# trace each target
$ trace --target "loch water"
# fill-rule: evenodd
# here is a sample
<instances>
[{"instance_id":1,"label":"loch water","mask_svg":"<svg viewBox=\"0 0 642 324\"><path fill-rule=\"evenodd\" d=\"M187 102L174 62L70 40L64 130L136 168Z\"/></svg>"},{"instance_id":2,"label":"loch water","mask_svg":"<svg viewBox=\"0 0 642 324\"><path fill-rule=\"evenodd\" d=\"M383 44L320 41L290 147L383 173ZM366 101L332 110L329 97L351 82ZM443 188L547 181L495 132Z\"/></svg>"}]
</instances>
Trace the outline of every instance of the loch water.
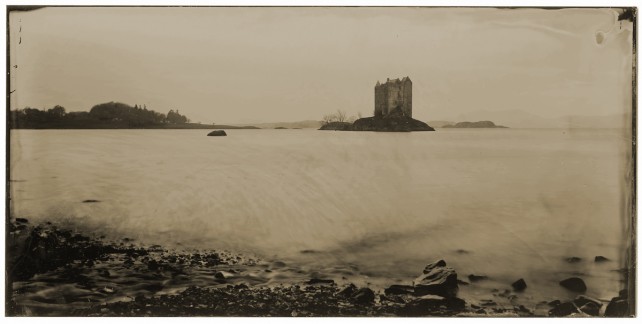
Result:
<instances>
[{"instance_id":1,"label":"loch water","mask_svg":"<svg viewBox=\"0 0 642 324\"><path fill-rule=\"evenodd\" d=\"M464 281L469 274L486 275L489 279L461 288L464 297L484 296L493 289L509 288L512 282L523 277L529 286L520 298L530 303L573 296L557 283L570 276L581 276L588 285L587 295L608 300L624 287L620 273L614 270L624 267L629 231L631 193L631 135L624 129L439 129L434 132L393 133L287 130L227 130L227 137L207 137L208 130L11 130L9 177L12 214L35 223L47 221L69 224L80 230L116 239L126 237L145 243L180 249L220 249L253 254L267 260L280 260L332 278L383 287L391 284L411 282L429 262L444 258ZM612 261L597 264L592 260L600 254ZM569 256L583 259L578 263L567 263Z\"/></svg>"}]
</instances>

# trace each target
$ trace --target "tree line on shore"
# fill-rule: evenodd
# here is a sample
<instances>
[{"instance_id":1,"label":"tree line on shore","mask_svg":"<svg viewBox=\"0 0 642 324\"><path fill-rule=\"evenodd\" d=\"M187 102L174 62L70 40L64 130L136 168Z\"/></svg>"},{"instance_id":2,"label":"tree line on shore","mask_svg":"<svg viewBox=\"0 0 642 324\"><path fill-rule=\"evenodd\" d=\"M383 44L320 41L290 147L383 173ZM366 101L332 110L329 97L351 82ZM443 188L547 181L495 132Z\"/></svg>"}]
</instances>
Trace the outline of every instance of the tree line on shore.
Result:
<instances>
[{"instance_id":1,"label":"tree line on shore","mask_svg":"<svg viewBox=\"0 0 642 324\"><path fill-rule=\"evenodd\" d=\"M171 110L166 114L160 113L153 110L148 110L145 105L141 106L137 104L133 107L127 104L116 102L109 102L96 105L91 108L89 112L84 111L76 112L67 112L64 107L57 105L55 107L48 109L27 108L11 111L9 123L11 128L140 128L151 127L176 126L187 124L191 121L185 116L180 114L178 110Z\"/></svg>"}]
</instances>

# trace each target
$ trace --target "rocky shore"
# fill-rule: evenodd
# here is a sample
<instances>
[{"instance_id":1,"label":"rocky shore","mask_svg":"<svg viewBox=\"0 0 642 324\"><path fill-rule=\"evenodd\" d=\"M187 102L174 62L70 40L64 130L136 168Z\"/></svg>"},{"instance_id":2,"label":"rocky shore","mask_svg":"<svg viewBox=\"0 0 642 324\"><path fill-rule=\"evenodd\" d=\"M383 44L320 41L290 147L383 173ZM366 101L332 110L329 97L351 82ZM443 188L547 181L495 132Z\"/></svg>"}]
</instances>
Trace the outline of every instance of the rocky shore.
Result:
<instances>
[{"instance_id":1,"label":"rocky shore","mask_svg":"<svg viewBox=\"0 0 642 324\"><path fill-rule=\"evenodd\" d=\"M385 116L366 117L358 119L352 123L346 122L331 122L322 126L319 130L352 131L365 131L388 132L402 132L425 131L434 131L434 128L423 122L404 115L400 108L397 108Z\"/></svg>"},{"instance_id":2,"label":"rocky shore","mask_svg":"<svg viewBox=\"0 0 642 324\"><path fill-rule=\"evenodd\" d=\"M624 291L607 303L582 294L587 289L576 278L562 284L579 293L573 300L541 301L534 310L521 305L516 293L528 289L527 283L520 279L514 283L512 289L497 290L493 295L496 299L469 302L457 297L459 285L469 285L486 278L481 275L470 275L467 282L458 277L456 271L441 260L428 264L414 281L381 289L349 283L339 283L319 275L274 284L268 279L283 276L286 271L302 273L280 261L267 261L223 251L171 251L157 245L141 246L126 238L118 242L109 241L99 237L92 237L50 223L31 225L27 219L16 218L7 225L7 264L8 282L11 292L6 311L8 316L288 316L514 316L581 316L626 316L630 315L628 293Z\"/></svg>"}]
</instances>

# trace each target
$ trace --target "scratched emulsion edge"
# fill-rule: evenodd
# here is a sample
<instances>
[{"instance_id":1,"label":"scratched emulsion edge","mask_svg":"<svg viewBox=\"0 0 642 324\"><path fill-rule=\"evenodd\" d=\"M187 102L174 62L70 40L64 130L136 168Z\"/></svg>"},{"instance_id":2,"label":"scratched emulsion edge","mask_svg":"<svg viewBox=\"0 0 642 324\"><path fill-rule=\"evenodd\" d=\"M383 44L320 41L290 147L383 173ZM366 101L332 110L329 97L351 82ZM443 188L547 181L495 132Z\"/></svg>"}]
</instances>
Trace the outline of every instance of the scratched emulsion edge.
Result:
<instances>
[{"instance_id":1,"label":"scratched emulsion edge","mask_svg":"<svg viewBox=\"0 0 642 324\"><path fill-rule=\"evenodd\" d=\"M6 80L5 87L6 87L5 102L6 106L5 115L5 142L6 148L5 155L5 224L4 228L5 232L5 244L4 255L5 267L4 271L5 277L5 316L9 316L8 311L8 306L12 296L12 285L8 267L8 250L9 226L12 215L11 208L11 197L10 193L11 185L10 178L11 130L15 121L10 118L11 96L12 92L11 87L11 78L12 74L11 63L11 24L10 16L12 12L23 11L30 11L45 7L43 6L11 5L13 6L6 6L6 58L5 62L6 68L6 72L5 76Z\"/></svg>"},{"instance_id":2,"label":"scratched emulsion edge","mask_svg":"<svg viewBox=\"0 0 642 324\"><path fill-rule=\"evenodd\" d=\"M631 150L632 158L629 160L631 164L631 170L629 173L632 178L630 198L631 202L629 205L630 211L624 215L631 215L628 221L630 221L630 246L627 261L629 268L627 279L627 287L629 298L629 309L630 315L635 317L637 313L636 304L637 297L636 291L637 251L637 152L637 118L638 114L637 109L637 35L637 7L625 8L621 17L628 13L633 24L632 29L632 114L631 127L632 145Z\"/></svg>"}]
</instances>

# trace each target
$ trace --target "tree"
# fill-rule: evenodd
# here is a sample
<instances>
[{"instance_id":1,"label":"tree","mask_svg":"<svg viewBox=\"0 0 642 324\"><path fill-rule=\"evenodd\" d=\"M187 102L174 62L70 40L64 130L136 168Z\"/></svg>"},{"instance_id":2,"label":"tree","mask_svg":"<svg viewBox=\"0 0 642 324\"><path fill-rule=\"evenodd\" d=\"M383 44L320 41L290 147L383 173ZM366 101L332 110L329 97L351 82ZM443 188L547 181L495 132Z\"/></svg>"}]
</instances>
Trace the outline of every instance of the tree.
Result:
<instances>
[{"instance_id":1,"label":"tree","mask_svg":"<svg viewBox=\"0 0 642 324\"><path fill-rule=\"evenodd\" d=\"M47 111L48 116L54 119L59 119L65 116L66 112L64 107L57 105L55 107L48 110Z\"/></svg>"},{"instance_id":2,"label":"tree","mask_svg":"<svg viewBox=\"0 0 642 324\"><path fill-rule=\"evenodd\" d=\"M335 114L337 123L338 122L346 122L347 118L347 116L346 112L341 110L337 110L336 114Z\"/></svg>"},{"instance_id":3,"label":"tree","mask_svg":"<svg viewBox=\"0 0 642 324\"><path fill-rule=\"evenodd\" d=\"M336 118L334 114L327 114L322 117L322 123L325 125L329 124L329 123L337 121L336 120Z\"/></svg>"},{"instance_id":4,"label":"tree","mask_svg":"<svg viewBox=\"0 0 642 324\"><path fill-rule=\"evenodd\" d=\"M186 116L180 115L179 111L174 112L173 110L170 110L167 115L167 119L168 123L177 124L183 124L188 122L188 120Z\"/></svg>"}]
</instances>

